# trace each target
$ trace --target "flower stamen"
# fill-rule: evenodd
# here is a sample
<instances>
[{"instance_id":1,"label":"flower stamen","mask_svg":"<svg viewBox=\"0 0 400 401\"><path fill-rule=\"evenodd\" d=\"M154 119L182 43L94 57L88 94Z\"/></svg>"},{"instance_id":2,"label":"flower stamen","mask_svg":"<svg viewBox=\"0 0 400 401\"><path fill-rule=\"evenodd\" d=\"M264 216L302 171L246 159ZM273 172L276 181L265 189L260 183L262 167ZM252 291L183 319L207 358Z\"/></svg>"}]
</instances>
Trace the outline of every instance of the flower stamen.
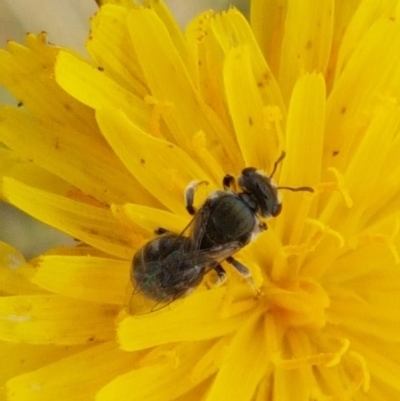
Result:
<instances>
[{"instance_id":1,"label":"flower stamen","mask_svg":"<svg viewBox=\"0 0 400 401\"><path fill-rule=\"evenodd\" d=\"M344 238L338 231L334 230L319 220L309 218L305 220L307 224L308 223L313 226L318 228L316 229L319 230L315 233L313 238L316 238L312 241L316 244L315 245L313 249L320 243L321 239L327 235L331 235L338 240L339 244L340 249L341 247L342 249L345 244L345 242ZM317 234L319 234L318 238Z\"/></svg>"},{"instance_id":2,"label":"flower stamen","mask_svg":"<svg viewBox=\"0 0 400 401\"><path fill-rule=\"evenodd\" d=\"M154 137L162 139L166 139L164 135L161 133L160 124L161 119L171 113L171 111L173 108L173 104L170 102L161 102L154 97L149 95L144 98L145 103L151 106L151 110L149 124L149 131Z\"/></svg>"},{"instance_id":3,"label":"flower stamen","mask_svg":"<svg viewBox=\"0 0 400 401\"><path fill-rule=\"evenodd\" d=\"M372 234L363 234L357 237L357 241L358 245L365 244L369 244L373 243L378 244L383 244L387 246L392 254L396 265L400 264L400 258L396 245L392 242L392 238L389 236L382 234L377 234L379 233L374 234L370 233Z\"/></svg>"},{"instance_id":4,"label":"flower stamen","mask_svg":"<svg viewBox=\"0 0 400 401\"><path fill-rule=\"evenodd\" d=\"M354 392L356 392L360 387L365 392L369 391L370 383L370 374L364 357L358 353L354 351L350 351L349 356L353 357L357 361L360 368L360 370L357 375L354 376Z\"/></svg>"},{"instance_id":5,"label":"flower stamen","mask_svg":"<svg viewBox=\"0 0 400 401\"><path fill-rule=\"evenodd\" d=\"M202 166L207 169L208 172L219 185L221 178L227 173L222 170L218 161L209 150L210 147L208 145L206 136L203 131L199 131L192 137L192 151L196 154L197 158Z\"/></svg>"},{"instance_id":6,"label":"flower stamen","mask_svg":"<svg viewBox=\"0 0 400 401\"><path fill-rule=\"evenodd\" d=\"M277 149L282 148L282 144L284 143L284 133L282 129L282 125L281 125L283 118L281 109L277 106L267 106L262 109L265 124L267 129L269 130L273 127L277 135Z\"/></svg>"},{"instance_id":7,"label":"flower stamen","mask_svg":"<svg viewBox=\"0 0 400 401\"><path fill-rule=\"evenodd\" d=\"M307 366L319 366L332 367L340 363L342 356L348 351L350 344L349 340L343 338L341 346L339 350L335 352L325 352L309 355L305 357L289 359L282 359L275 355L272 359L275 365L280 368L289 370L298 369Z\"/></svg>"},{"instance_id":8,"label":"flower stamen","mask_svg":"<svg viewBox=\"0 0 400 401\"><path fill-rule=\"evenodd\" d=\"M396 245L395 244L395 240L399 233L400 229L400 223L397 218L394 226L393 231L390 235L378 233L365 233L361 234L356 237L351 239L350 244L355 248L360 245L365 244L382 244L388 247L393 256L396 265L400 264L400 256Z\"/></svg>"},{"instance_id":9,"label":"flower stamen","mask_svg":"<svg viewBox=\"0 0 400 401\"><path fill-rule=\"evenodd\" d=\"M315 191L321 193L326 192L339 191L343 198L347 207L350 208L353 206L353 200L350 195L348 190L344 184L344 178L342 174L335 168L331 167L332 168L328 168L328 171L332 172L336 178L336 182L328 182L320 183L315 186Z\"/></svg>"},{"instance_id":10,"label":"flower stamen","mask_svg":"<svg viewBox=\"0 0 400 401\"><path fill-rule=\"evenodd\" d=\"M313 280L298 277L297 281L289 283L281 283L281 287L271 288L267 291L268 302L271 306L271 310L280 320L284 322L287 327L304 327L321 328L325 326L326 322L326 310L329 306L330 300L323 287Z\"/></svg>"}]
</instances>

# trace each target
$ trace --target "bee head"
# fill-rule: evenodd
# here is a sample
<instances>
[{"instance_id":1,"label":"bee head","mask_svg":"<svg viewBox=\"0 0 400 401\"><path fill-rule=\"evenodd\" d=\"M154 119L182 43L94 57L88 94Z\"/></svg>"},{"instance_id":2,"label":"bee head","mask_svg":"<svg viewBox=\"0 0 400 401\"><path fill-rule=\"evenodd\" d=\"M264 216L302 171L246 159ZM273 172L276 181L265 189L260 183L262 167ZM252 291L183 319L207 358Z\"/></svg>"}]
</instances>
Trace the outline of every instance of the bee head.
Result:
<instances>
[{"instance_id":1,"label":"bee head","mask_svg":"<svg viewBox=\"0 0 400 401\"><path fill-rule=\"evenodd\" d=\"M272 179L253 167L244 168L238 179L239 186L243 192L242 197L249 205L254 212L265 218L266 217L276 217L281 212L282 206L278 191L278 188Z\"/></svg>"},{"instance_id":2,"label":"bee head","mask_svg":"<svg viewBox=\"0 0 400 401\"><path fill-rule=\"evenodd\" d=\"M243 192L241 196L248 204L253 211L263 217L275 217L279 215L282 209L281 200L279 194L279 190L283 189L297 192L299 191L314 192L312 188L307 186L297 187L277 186L272 178L276 171L279 164L285 157L285 153L284 151L274 165L273 170L270 176L265 175L262 171L258 170L253 167L244 168L238 179L238 183Z\"/></svg>"}]
</instances>

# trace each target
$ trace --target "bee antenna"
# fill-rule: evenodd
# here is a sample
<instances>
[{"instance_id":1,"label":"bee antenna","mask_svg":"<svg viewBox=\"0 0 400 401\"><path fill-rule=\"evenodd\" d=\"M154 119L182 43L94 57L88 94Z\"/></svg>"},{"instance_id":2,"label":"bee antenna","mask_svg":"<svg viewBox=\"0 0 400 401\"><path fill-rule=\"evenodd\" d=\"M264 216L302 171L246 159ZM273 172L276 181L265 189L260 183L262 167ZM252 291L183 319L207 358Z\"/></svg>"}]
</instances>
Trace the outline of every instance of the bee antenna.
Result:
<instances>
[{"instance_id":1,"label":"bee antenna","mask_svg":"<svg viewBox=\"0 0 400 401\"><path fill-rule=\"evenodd\" d=\"M314 189L310 187L305 186L299 187L292 187L280 186L282 187L277 187L277 189L284 189L289 190L295 192L297 192L304 191L313 193L314 191Z\"/></svg>"},{"instance_id":2,"label":"bee antenna","mask_svg":"<svg viewBox=\"0 0 400 401\"><path fill-rule=\"evenodd\" d=\"M286 154L283 150L280 156L276 161L274 164L273 170L271 174L270 173L270 178L272 178L275 173L280 162L285 158Z\"/></svg>"}]
</instances>

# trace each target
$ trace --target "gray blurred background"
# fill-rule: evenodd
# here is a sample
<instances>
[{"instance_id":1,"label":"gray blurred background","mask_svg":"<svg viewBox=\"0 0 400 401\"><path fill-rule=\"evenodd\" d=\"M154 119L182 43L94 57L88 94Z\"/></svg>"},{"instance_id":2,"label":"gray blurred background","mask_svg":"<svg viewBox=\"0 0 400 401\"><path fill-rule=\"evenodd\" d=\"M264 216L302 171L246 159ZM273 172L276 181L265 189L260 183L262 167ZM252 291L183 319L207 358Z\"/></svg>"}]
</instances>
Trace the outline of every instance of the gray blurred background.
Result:
<instances>
[{"instance_id":1,"label":"gray blurred background","mask_svg":"<svg viewBox=\"0 0 400 401\"><path fill-rule=\"evenodd\" d=\"M84 54L84 43L89 30L89 18L97 11L97 6L94 0L0 0L0 48L5 48L7 40L13 40L24 44L26 32L38 33L45 30L48 34L50 43L70 47ZM0 240L9 243L21 251L28 258L33 257L56 245L73 244L73 239L37 221L9 205L0 202ZM234 6L240 9L247 15L249 0L165 0L174 14L183 29L192 17L202 11L212 9L219 11ZM0 87L0 104L16 104L15 100L7 92L4 88Z\"/></svg>"}]
</instances>

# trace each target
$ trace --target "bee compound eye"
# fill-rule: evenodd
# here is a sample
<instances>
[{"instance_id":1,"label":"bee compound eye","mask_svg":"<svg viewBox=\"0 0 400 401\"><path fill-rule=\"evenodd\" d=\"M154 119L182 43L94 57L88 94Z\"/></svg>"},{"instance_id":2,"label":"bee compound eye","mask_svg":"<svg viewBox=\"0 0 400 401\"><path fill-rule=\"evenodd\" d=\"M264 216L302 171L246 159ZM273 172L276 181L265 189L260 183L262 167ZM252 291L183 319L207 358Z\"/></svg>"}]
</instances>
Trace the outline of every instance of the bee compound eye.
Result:
<instances>
[{"instance_id":1,"label":"bee compound eye","mask_svg":"<svg viewBox=\"0 0 400 401\"><path fill-rule=\"evenodd\" d=\"M250 175L255 173L256 172L256 168L252 167L247 167L242 170L242 175L245 176L250 176Z\"/></svg>"},{"instance_id":2,"label":"bee compound eye","mask_svg":"<svg viewBox=\"0 0 400 401\"><path fill-rule=\"evenodd\" d=\"M271 211L272 216L276 217L277 216L281 213L282 209L282 205L283 204L279 203L277 204L273 207L272 212Z\"/></svg>"}]
</instances>

